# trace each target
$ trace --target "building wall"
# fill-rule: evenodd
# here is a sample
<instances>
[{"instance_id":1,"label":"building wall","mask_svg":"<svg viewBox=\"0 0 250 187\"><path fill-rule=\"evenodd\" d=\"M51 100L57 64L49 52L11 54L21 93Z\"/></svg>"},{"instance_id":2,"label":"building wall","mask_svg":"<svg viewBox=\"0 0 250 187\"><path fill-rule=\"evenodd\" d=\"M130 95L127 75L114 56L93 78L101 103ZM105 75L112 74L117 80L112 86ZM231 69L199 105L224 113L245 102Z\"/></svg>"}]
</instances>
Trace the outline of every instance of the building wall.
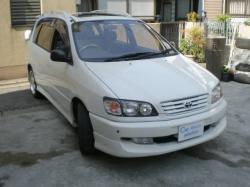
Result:
<instances>
[{"instance_id":1,"label":"building wall","mask_svg":"<svg viewBox=\"0 0 250 187\"><path fill-rule=\"evenodd\" d=\"M0 58L0 80L18 78L26 76L26 69L27 57L26 42L24 39L24 31L31 28L12 28L11 24L10 5L10 0L0 0ZM64 10L72 12L76 11L75 10L75 0L43 0L41 5L44 12L52 10Z\"/></svg>"},{"instance_id":2,"label":"building wall","mask_svg":"<svg viewBox=\"0 0 250 187\"><path fill-rule=\"evenodd\" d=\"M205 1L204 4L204 8L207 13L207 16L208 20L215 20L218 15L223 13L223 0L203 0Z\"/></svg>"},{"instance_id":3,"label":"building wall","mask_svg":"<svg viewBox=\"0 0 250 187\"><path fill-rule=\"evenodd\" d=\"M45 12L53 10L63 10L69 12L76 12L76 0L42 0L42 8L43 12Z\"/></svg>"}]
</instances>

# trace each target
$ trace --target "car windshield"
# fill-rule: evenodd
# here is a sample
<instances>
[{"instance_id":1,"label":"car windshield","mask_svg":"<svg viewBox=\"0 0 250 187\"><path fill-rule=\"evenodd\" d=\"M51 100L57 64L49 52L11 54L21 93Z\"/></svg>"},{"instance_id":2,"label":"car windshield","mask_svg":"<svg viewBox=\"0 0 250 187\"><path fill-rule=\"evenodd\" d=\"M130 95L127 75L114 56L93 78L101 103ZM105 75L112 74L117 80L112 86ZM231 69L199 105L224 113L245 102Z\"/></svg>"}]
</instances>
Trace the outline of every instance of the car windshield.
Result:
<instances>
[{"instance_id":1,"label":"car windshield","mask_svg":"<svg viewBox=\"0 0 250 187\"><path fill-rule=\"evenodd\" d=\"M75 44L79 56L83 61L98 62L118 61L127 60L133 60L151 58L157 58L169 55L174 55L178 52L169 45L166 41L162 39L147 26L143 22L134 20L99 20L97 21L93 21L77 22L72 24L72 28Z\"/></svg>"}]
</instances>

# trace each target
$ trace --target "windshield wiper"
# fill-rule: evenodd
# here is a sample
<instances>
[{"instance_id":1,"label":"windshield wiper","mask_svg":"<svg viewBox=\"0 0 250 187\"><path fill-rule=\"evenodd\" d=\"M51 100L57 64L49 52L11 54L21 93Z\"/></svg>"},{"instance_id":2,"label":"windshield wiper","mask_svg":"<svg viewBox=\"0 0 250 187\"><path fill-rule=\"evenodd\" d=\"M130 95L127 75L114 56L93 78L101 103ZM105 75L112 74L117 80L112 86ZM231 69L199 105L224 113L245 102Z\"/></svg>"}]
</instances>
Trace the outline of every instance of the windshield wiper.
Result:
<instances>
[{"instance_id":1,"label":"windshield wiper","mask_svg":"<svg viewBox=\"0 0 250 187\"><path fill-rule=\"evenodd\" d=\"M105 62L117 61L126 60L130 60L139 59L151 56L158 55L162 54L162 52L141 52L139 53L134 53L123 55L118 57L110 58L106 59Z\"/></svg>"},{"instance_id":2,"label":"windshield wiper","mask_svg":"<svg viewBox=\"0 0 250 187\"><path fill-rule=\"evenodd\" d=\"M120 61L125 60L123 61L132 60L144 59L146 58L155 56L160 55L170 54L170 51L173 49L164 49L163 51L157 52L145 52L135 53L123 55L118 57L110 58L106 59L105 62Z\"/></svg>"}]
</instances>

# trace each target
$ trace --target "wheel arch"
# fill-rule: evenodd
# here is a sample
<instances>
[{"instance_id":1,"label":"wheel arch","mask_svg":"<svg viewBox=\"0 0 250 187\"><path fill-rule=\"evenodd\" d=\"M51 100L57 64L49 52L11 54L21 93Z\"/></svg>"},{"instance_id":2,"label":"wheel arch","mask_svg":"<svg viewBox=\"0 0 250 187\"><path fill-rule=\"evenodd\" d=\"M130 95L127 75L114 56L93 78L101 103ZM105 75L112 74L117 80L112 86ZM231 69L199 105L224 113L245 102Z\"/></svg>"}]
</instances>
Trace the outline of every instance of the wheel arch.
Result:
<instances>
[{"instance_id":1,"label":"wheel arch","mask_svg":"<svg viewBox=\"0 0 250 187\"><path fill-rule=\"evenodd\" d=\"M79 98L78 97L74 97L71 102L71 110L73 118L73 121L76 125L77 123L77 118L78 120L77 113L77 108L78 104L82 104L84 107L87 113L88 111L88 110L86 106L83 101Z\"/></svg>"}]
</instances>

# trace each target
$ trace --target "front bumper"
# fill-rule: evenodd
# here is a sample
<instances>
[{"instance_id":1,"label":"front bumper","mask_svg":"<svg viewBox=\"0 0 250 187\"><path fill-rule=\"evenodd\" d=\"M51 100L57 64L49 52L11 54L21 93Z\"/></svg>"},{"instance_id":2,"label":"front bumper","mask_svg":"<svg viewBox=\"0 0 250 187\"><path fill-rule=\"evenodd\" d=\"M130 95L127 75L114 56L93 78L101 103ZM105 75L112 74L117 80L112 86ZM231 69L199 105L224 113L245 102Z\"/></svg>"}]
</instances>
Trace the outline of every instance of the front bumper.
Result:
<instances>
[{"instance_id":1,"label":"front bumper","mask_svg":"<svg viewBox=\"0 0 250 187\"><path fill-rule=\"evenodd\" d=\"M226 102L222 100L219 105L209 111L192 116L187 117L173 120L165 121L143 122L138 122L132 123L126 122L117 122L111 121L95 115L90 113L90 117L93 127L94 131L95 143L95 147L100 150L109 154L120 157L140 157L158 155L167 153L179 150L193 146L210 140L215 138L225 129L226 125L226 119L225 115L226 111ZM163 137L170 136L178 134L178 126L187 124L196 123L201 122L206 126L210 125L210 128L204 132L204 135L199 137L188 140L182 142L172 141L164 143L144 144L136 144L132 142L123 140L121 139L125 137L128 138L151 137Z\"/></svg>"}]
</instances>

